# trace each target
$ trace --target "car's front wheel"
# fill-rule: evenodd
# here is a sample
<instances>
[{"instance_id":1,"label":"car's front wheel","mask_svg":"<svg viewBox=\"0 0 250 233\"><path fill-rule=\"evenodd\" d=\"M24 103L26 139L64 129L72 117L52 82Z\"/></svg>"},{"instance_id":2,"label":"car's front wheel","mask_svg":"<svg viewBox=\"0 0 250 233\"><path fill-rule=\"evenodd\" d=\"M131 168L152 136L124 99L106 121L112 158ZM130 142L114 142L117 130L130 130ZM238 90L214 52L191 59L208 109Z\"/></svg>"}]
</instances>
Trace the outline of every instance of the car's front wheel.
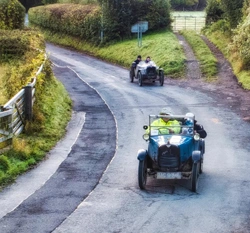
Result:
<instances>
[{"instance_id":1,"label":"car's front wheel","mask_svg":"<svg viewBox=\"0 0 250 233\"><path fill-rule=\"evenodd\" d=\"M159 72L159 77L160 85L163 86L164 82L164 72L162 71Z\"/></svg>"},{"instance_id":2,"label":"car's front wheel","mask_svg":"<svg viewBox=\"0 0 250 233\"><path fill-rule=\"evenodd\" d=\"M198 188L198 180L199 174L200 162L196 162L198 163L193 163L192 171L191 180L191 190L194 192L196 192Z\"/></svg>"},{"instance_id":3,"label":"car's front wheel","mask_svg":"<svg viewBox=\"0 0 250 233\"><path fill-rule=\"evenodd\" d=\"M146 184L147 180L147 159L145 158L144 160L140 160L139 162L138 173L138 181L140 189L145 189Z\"/></svg>"},{"instance_id":4,"label":"car's front wheel","mask_svg":"<svg viewBox=\"0 0 250 233\"><path fill-rule=\"evenodd\" d=\"M141 72L138 72L138 82L139 86L142 86L142 76Z\"/></svg>"},{"instance_id":5,"label":"car's front wheel","mask_svg":"<svg viewBox=\"0 0 250 233\"><path fill-rule=\"evenodd\" d=\"M204 173L203 172L203 157L200 162L199 173L200 174Z\"/></svg>"}]
</instances>

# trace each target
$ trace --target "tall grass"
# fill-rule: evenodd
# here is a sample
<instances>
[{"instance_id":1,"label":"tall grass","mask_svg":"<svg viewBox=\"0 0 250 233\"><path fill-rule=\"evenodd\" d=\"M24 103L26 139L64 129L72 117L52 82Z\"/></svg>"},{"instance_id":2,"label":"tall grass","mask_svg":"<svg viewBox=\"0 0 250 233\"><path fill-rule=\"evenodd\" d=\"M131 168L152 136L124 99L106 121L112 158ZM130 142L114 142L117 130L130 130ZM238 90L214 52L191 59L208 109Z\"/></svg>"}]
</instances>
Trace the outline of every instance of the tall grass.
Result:
<instances>
[{"instance_id":1,"label":"tall grass","mask_svg":"<svg viewBox=\"0 0 250 233\"><path fill-rule=\"evenodd\" d=\"M6 101L7 103L7 98L5 94L5 89L3 85L0 85L0 105L3 105ZM6 72L6 67L2 65L0 65L0 84L4 83L3 82L3 78Z\"/></svg>"},{"instance_id":2,"label":"tall grass","mask_svg":"<svg viewBox=\"0 0 250 233\"><path fill-rule=\"evenodd\" d=\"M240 55L238 50L236 49L232 49L234 33L229 26L229 23L225 20L220 20L215 23L207 27L203 30L203 32L209 39L211 41L218 47L223 54L229 61L238 80L238 82L244 89L249 90L250 90L250 71L248 67L244 67L244 66L241 59L240 60L241 55ZM237 43L242 44L240 41Z\"/></svg>"},{"instance_id":3,"label":"tall grass","mask_svg":"<svg viewBox=\"0 0 250 233\"><path fill-rule=\"evenodd\" d=\"M29 169L43 159L47 153L65 133L66 126L71 116L71 101L64 87L53 75L50 62L46 60L42 71L37 77L35 97L36 95L36 100L33 107L33 117L32 121L26 122L24 133L14 138L10 149L4 151L0 151L0 188L15 180L16 177ZM45 46L44 40L40 33L32 31L20 33L20 31L15 35L18 37L22 36L28 38L31 42L23 56L13 56L0 66L1 96L1 104L6 103L6 98L10 98L20 90L33 76L44 60Z\"/></svg>"}]
</instances>

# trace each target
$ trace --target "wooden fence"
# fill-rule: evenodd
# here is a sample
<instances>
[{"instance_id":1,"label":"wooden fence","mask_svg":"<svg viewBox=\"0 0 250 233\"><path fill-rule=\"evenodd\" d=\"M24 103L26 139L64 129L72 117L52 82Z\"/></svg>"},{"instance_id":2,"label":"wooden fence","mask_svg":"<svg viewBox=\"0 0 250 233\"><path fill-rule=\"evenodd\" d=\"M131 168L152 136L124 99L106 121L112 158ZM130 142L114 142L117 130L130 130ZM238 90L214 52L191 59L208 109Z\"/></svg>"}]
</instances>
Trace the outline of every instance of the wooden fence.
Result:
<instances>
[{"instance_id":1,"label":"wooden fence","mask_svg":"<svg viewBox=\"0 0 250 233\"><path fill-rule=\"evenodd\" d=\"M177 31L184 30L195 30L196 32L200 32L201 30L205 25L206 19L205 17L195 16L173 16L173 21L172 26L173 30L177 32Z\"/></svg>"},{"instance_id":2,"label":"wooden fence","mask_svg":"<svg viewBox=\"0 0 250 233\"><path fill-rule=\"evenodd\" d=\"M32 112L33 106L35 99L35 87L37 75L39 75L43 68L44 64L42 64L36 74L34 78L32 78L31 83L28 84L22 89L11 99L4 105L0 107L0 148L6 147L7 142L15 136L19 135L23 130L25 126L25 122L32 119Z\"/></svg>"}]
</instances>

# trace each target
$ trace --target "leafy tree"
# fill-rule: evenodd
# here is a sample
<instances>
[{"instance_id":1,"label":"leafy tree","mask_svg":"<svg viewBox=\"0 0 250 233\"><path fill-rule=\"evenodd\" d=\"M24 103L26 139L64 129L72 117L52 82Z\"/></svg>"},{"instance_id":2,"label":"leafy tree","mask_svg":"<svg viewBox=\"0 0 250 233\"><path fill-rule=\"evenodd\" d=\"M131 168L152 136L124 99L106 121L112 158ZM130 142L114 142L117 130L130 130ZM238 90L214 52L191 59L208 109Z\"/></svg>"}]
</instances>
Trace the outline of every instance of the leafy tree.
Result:
<instances>
[{"instance_id":1,"label":"leafy tree","mask_svg":"<svg viewBox=\"0 0 250 233\"><path fill-rule=\"evenodd\" d=\"M242 21L244 21L244 20L248 15L250 12L250 1L249 0L245 0L243 6L242 10L243 18L242 16Z\"/></svg>"},{"instance_id":2,"label":"leafy tree","mask_svg":"<svg viewBox=\"0 0 250 233\"><path fill-rule=\"evenodd\" d=\"M17 0L0 0L0 29L10 29L8 30L16 29L20 29L24 26L25 10L24 6Z\"/></svg>"},{"instance_id":3,"label":"leafy tree","mask_svg":"<svg viewBox=\"0 0 250 233\"><path fill-rule=\"evenodd\" d=\"M146 5L144 6L147 10L147 12L145 12L145 19L148 21L149 25L149 29L155 30L158 29L169 27L171 23L170 13L170 5L168 1L162 0L148 0L147 2L146 0Z\"/></svg>"},{"instance_id":4,"label":"leafy tree","mask_svg":"<svg viewBox=\"0 0 250 233\"><path fill-rule=\"evenodd\" d=\"M206 24L210 24L219 20L223 18L224 10L223 12L222 6L220 0L208 0L208 1L205 11L206 9Z\"/></svg>"},{"instance_id":5,"label":"leafy tree","mask_svg":"<svg viewBox=\"0 0 250 233\"><path fill-rule=\"evenodd\" d=\"M42 5L42 0L19 0L19 1L26 9L27 12L28 10L28 9L35 6Z\"/></svg>"},{"instance_id":6,"label":"leafy tree","mask_svg":"<svg viewBox=\"0 0 250 233\"><path fill-rule=\"evenodd\" d=\"M172 8L173 8L177 10L191 9L193 7L197 8L198 4L199 4L199 0L172 0L170 1Z\"/></svg>"},{"instance_id":7,"label":"leafy tree","mask_svg":"<svg viewBox=\"0 0 250 233\"><path fill-rule=\"evenodd\" d=\"M231 28L235 28L238 24L240 21L242 17L242 11L244 0L221 0L222 9L224 10L224 17L229 21Z\"/></svg>"},{"instance_id":8,"label":"leafy tree","mask_svg":"<svg viewBox=\"0 0 250 233\"><path fill-rule=\"evenodd\" d=\"M249 0L245 0L243 6L242 12L243 16L241 21L237 26L237 28L233 30L234 33L232 45L231 43L229 47L231 54L236 54L236 56L234 56L234 59L241 62L241 66L238 67L238 71L245 70L249 70L250 68L250 50L249 52L250 42L249 38L250 30L250 2Z\"/></svg>"},{"instance_id":9,"label":"leafy tree","mask_svg":"<svg viewBox=\"0 0 250 233\"><path fill-rule=\"evenodd\" d=\"M149 24L149 28L153 30L170 26L171 21L170 16L170 6L168 0L129 0L125 1L121 0L98 0L98 1L102 8L102 20L103 30L106 40L122 39L130 36L130 30L132 25L139 21L147 20Z\"/></svg>"}]
</instances>

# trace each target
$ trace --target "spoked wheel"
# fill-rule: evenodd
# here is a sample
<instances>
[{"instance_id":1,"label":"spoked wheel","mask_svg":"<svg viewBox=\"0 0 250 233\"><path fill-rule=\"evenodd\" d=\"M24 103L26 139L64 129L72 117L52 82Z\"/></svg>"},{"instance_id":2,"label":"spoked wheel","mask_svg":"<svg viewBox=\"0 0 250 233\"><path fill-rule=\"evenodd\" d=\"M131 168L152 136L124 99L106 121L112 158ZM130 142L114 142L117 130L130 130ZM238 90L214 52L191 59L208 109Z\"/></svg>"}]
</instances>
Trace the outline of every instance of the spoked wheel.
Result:
<instances>
[{"instance_id":1,"label":"spoked wheel","mask_svg":"<svg viewBox=\"0 0 250 233\"><path fill-rule=\"evenodd\" d=\"M194 192L196 192L198 188L198 180L199 174L200 162L198 163L193 163L192 171L191 180L191 190Z\"/></svg>"},{"instance_id":2,"label":"spoked wheel","mask_svg":"<svg viewBox=\"0 0 250 233\"><path fill-rule=\"evenodd\" d=\"M133 83L134 79L134 70L135 69L131 68L130 73L130 82Z\"/></svg>"},{"instance_id":3,"label":"spoked wheel","mask_svg":"<svg viewBox=\"0 0 250 233\"><path fill-rule=\"evenodd\" d=\"M138 72L138 82L139 86L142 86L142 76L141 72Z\"/></svg>"},{"instance_id":4,"label":"spoked wheel","mask_svg":"<svg viewBox=\"0 0 250 233\"><path fill-rule=\"evenodd\" d=\"M144 160L140 161L139 160L138 175L138 181L140 189L145 189L146 184L147 180L147 162L146 157Z\"/></svg>"},{"instance_id":5,"label":"spoked wheel","mask_svg":"<svg viewBox=\"0 0 250 233\"><path fill-rule=\"evenodd\" d=\"M164 72L162 71L159 72L159 77L160 85L163 86L164 82Z\"/></svg>"}]
</instances>

